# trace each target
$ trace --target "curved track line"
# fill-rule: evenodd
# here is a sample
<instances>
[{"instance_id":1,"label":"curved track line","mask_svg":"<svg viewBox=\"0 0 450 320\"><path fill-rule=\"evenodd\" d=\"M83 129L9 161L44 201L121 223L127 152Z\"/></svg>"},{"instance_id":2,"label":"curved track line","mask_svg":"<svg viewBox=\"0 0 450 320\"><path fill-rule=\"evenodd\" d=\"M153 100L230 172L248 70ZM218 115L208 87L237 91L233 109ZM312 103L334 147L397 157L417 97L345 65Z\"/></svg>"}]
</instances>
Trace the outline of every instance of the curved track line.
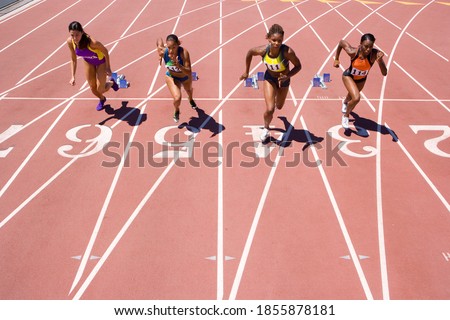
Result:
<instances>
[{"instance_id":1,"label":"curved track line","mask_svg":"<svg viewBox=\"0 0 450 320\"><path fill-rule=\"evenodd\" d=\"M19 85L24 81L36 70L52 57L62 48L68 44L65 40L58 48L54 50L48 55L47 55L45 59L34 68L26 75L21 80L16 83L16 85ZM110 7L116 0L114 0L107 6L102 10L88 22L85 24L85 28L87 26ZM66 64L60 65L60 67L64 66L70 63L71 62L67 62ZM80 60L83 58L77 58ZM51 69L53 70L51 71L55 70L57 69Z\"/></svg>"},{"instance_id":2,"label":"curved track line","mask_svg":"<svg viewBox=\"0 0 450 320\"><path fill-rule=\"evenodd\" d=\"M75 100L71 100L52 124L33 149L15 173L10 179L7 183L2 189L0 193L0 197L1 197L9 186L14 180L20 172L25 166L41 145L62 117L72 104ZM11 214L5 218L5 219L0 222L0 229L15 215Z\"/></svg>"},{"instance_id":3,"label":"curved track line","mask_svg":"<svg viewBox=\"0 0 450 320\"><path fill-rule=\"evenodd\" d=\"M82 0L78 0L78 1L74 3L62 11L55 15L51 18L46 21L30 31L24 35L0 50L0 53L12 46L26 37L43 26L57 17L61 14L68 10L73 6L74 6L79 2Z\"/></svg>"},{"instance_id":4,"label":"curved track line","mask_svg":"<svg viewBox=\"0 0 450 320\"><path fill-rule=\"evenodd\" d=\"M278 154L270 173L258 206L257 212L255 214L238 268L230 295L230 300L235 300L242 277L256 230L262 211L267 194L270 188L271 183L279 162L279 158L282 154L284 148L281 146ZM361 283L367 298L370 299L374 299L369 287L355 250L336 202L336 205L334 207L336 216L342 231L351 255L351 257L356 269ZM305 102L308 95L312 88L311 84L305 93L303 98L291 122L289 123L294 123L298 116L302 107ZM349 2L347 1L325 12L325 13L310 21L305 27L324 15ZM348 35L375 12L374 11L363 19L346 34ZM334 52L331 52L318 71L319 74L328 62ZM330 200L333 202L334 197L331 188L327 189ZM326 186L328 181L323 170L322 178ZM292 129L291 125L287 131L286 138ZM392 0L377 9L378 10L394 0ZM291 37L300 31L303 27L299 31L295 32ZM293 93L291 89L291 94L293 97Z\"/></svg>"},{"instance_id":5,"label":"curved track line","mask_svg":"<svg viewBox=\"0 0 450 320\"><path fill-rule=\"evenodd\" d=\"M19 15L39 5L45 2L47 0L41 0L36 3L32 2L31 2L22 6L11 12L1 17L0 18L0 24L2 24L7 21L18 16Z\"/></svg>"},{"instance_id":6,"label":"curved track line","mask_svg":"<svg viewBox=\"0 0 450 320\"><path fill-rule=\"evenodd\" d=\"M114 192L116 186L120 176L125 163L125 161L128 156L129 150L136 134L137 130L139 126L134 126L129 140L125 149L119 165L117 169L111 185L108 191L106 198L96 222L94 229L84 253L71 288L69 293L70 294L79 282L85 270L88 261L95 243L102 224ZM185 7L187 0L184 0L184 4L180 10L180 13L173 29L171 33L175 33L176 28L178 24L182 13ZM149 95L153 87L155 81L159 74L160 66L158 66L157 71L154 76L152 83L149 90ZM142 117L142 113L145 109L147 105L145 104L135 123L139 123ZM144 8L149 4L152 0L150 0ZM132 24L137 20L135 19ZM132 26L130 25L127 30Z\"/></svg>"},{"instance_id":7,"label":"curved track line","mask_svg":"<svg viewBox=\"0 0 450 320\"><path fill-rule=\"evenodd\" d=\"M377 204L378 237L379 237L380 262L382 286L383 299L388 300L390 299L387 267L387 260L386 255L383 216L382 191L381 180L381 135L377 134L377 149L378 151L376 155L376 182ZM408 22L401 32L396 41L389 57L387 65L387 69L390 70L390 67L398 45L400 40L414 19L427 7L435 1L433 0L420 9ZM380 96L379 108L377 124L379 133L381 129L383 105L387 79L389 75L389 71L387 76L383 78Z\"/></svg>"}]
</instances>

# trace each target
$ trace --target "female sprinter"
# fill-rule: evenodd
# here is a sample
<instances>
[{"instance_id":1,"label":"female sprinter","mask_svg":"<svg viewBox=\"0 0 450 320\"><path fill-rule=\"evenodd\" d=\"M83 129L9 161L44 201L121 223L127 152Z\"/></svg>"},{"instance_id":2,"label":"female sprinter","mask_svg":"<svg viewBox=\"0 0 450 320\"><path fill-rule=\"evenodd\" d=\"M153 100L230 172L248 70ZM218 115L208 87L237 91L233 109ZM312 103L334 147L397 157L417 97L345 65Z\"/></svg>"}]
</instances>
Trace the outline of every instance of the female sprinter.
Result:
<instances>
[{"instance_id":1,"label":"female sprinter","mask_svg":"<svg viewBox=\"0 0 450 320\"><path fill-rule=\"evenodd\" d=\"M377 61L383 76L387 76L387 68L383 60L384 53L383 52L373 48L375 42L375 38L372 34L368 33L361 37L360 45L356 48L351 46L347 41L341 40L338 45L335 56L334 67L338 68L340 63L339 58L342 48L350 56L351 60L350 67L343 72L342 79L348 93L343 102L342 109L342 127L347 130L349 127L349 116L360 100L360 91L364 88L368 73L375 61Z\"/></svg>"},{"instance_id":2,"label":"female sprinter","mask_svg":"<svg viewBox=\"0 0 450 320\"><path fill-rule=\"evenodd\" d=\"M289 90L290 78L296 74L301 70L301 64L299 59L291 48L283 44L284 32L283 28L277 24L273 24L266 35L269 44L252 48L247 52L246 59L246 67L245 72L241 75L240 80L248 79L251 62L253 56L261 56L262 59L267 69L264 76L264 95L266 107L264 114L264 127L260 138L262 142L266 141L269 137L269 127L272 120L275 108L280 109L283 107ZM289 65L290 61L294 67L290 70Z\"/></svg>"},{"instance_id":3,"label":"female sprinter","mask_svg":"<svg viewBox=\"0 0 450 320\"><path fill-rule=\"evenodd\" d=\"M86 78L92 92L99 100L95 110L99 111L102 110L106 101L106 98L103 94L108 91L111 87L116 91L119 89L117 84L113 81L106 79L111 76L111 70L108 50L100 43L85 33L80 23L76 21L70 23L68 28L70 36L66 41L71 53L71 69L72 77L70 81L70 85L75 85L75 75L77 68L77 56L82 57L84 60Z\"/></svg>"},{"instance_id":4,"label":"female sprinter","mask_svg":"<svg viewBox=\"0 0 450 320\"><path fill-rule=\"evenodd\" d=\"M181 98L181 87L182 85L188 96L189 101L192 108L196 110L197 106L193 99L192 76L190 56L188 50L180 46L181 43L176 35L171 34L166 37L166 45L161 38L157 39L156 45L160 59L160 63L163 59L167 69L166 76L166 83L173 98L174 112L173 118L176 123L179 121Z\"/></svg>"}]
</instances>

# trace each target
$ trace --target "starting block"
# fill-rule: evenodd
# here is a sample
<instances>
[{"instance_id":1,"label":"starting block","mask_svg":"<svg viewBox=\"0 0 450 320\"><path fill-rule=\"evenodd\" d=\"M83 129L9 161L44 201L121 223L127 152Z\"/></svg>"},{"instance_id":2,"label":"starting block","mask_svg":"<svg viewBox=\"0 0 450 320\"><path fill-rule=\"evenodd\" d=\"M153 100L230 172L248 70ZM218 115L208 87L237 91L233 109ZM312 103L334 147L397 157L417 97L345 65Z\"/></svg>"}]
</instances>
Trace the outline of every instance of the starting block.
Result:
<instances>
[{"instance_id":1,"label":"starting block","mask_svg":"<svg viewBox=\"0 0 450 320\"><path fill-rule=\"evenodd\" d=\"M254 74L249 77L245 79L244 83L244 87L252 87L255 89L259 89L258 81L263 81L264 79L264 72L259 72L256 74Z\"/></svg>"},{"instance_id":2,"label":"starting block","mask_svg":"<svg viewBox=\"0 0 450 320\"><path fill-rule=\"evenodd\" d=\"M315 87L320 87L323 89L327 89L327 87L325 84L325 82L331 82L330 75L329 73L324 73L323 76L322 76L318 74L315 75L312 80L312 86Z\"/></svg>"},{"instance_id":3,"label":"starting block","mask_svg":"<svg viewBox=\"0 0 450 320\"><path fill-rule=\"evenodd\" d=\"M120 87L118 88L124 89L122 88L127 88L131 85L130 84L125 78L125 75L119 74L116 73L118 72L113 72L111 75L111 80L112 80Z\"/></svg>"},{"instance_id":4,"label":"starting block","mask_svg":"<svg viewBox=\"0 0 450 320\"><path fill-rule=\"evenodd\" d=\"M192 72L192 81L197 81L199 79L197 73L198 72Z\"/></svg>"}]
</instances>

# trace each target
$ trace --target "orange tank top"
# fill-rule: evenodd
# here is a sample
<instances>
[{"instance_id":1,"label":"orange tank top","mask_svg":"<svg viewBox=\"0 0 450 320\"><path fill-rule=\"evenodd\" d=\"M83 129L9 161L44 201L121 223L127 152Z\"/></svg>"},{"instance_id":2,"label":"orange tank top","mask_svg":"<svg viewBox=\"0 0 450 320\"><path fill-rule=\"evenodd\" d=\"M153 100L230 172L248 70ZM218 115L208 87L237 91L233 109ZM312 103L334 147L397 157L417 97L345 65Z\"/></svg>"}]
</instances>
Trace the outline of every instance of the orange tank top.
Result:
<instances>
[{"instance_id":1,"label":"orange tank top","mask_svg":"<svg viewBox=\"0 0 450 320\"><path fill-rule=\"evenodd\" d=\"M354 80L359 80L365 78L368 74L373 64L372 62L371 64L371 58L373 51L369 54L369 56L364 59L363 60L359 59L359 50L360 52L359 48L354 59L351 60L351 64L349 68L349 72L351 76L352 76Z\"/></svg>"}]
</instances>

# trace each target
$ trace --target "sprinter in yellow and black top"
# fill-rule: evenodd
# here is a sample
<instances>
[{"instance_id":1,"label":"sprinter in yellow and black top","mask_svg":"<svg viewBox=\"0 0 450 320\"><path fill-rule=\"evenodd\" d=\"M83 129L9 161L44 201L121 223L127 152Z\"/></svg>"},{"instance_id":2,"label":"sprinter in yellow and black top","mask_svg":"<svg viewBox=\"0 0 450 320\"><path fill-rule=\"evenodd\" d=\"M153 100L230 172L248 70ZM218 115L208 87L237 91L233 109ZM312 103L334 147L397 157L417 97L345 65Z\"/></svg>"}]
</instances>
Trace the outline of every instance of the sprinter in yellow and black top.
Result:
<instances>
[{"instance_id":1,"label":"sprinter in yellow and black top","mask_svg":"<svg viewBox=\"0 0 450 320\"><path fill-rule=\"evenodd\" d=\"M344 72L342 76L343 81L348 93L342 104L342 125L345 130L349 129L349 116L360 100L360 92L363 88L369 72L373 64L377 61L383 76L387 76L387 68L383 59L384 53L381 51L373 48L375 42L375 38L372 34L368 33L361 37L360 45L356 48L351 46L347 41L341 40L338 45L335 56L334 67L338 68L340 64L339 59L340 53L342 49L350 56L351 60L350 66Z\"/></svg>"},{"instance_id":2,"label":"sprinter in yellow and black top","mask_svg":"<svg viewBox=\"0 0 450 320\"><path fill-rule=\"evenodd\" d=\"M267 69L264 76L264 96L266 105L266 109L264 113L264 127L260 138L263 143L269 138L269 127L272 120L275 108L282 109L289 89L290 82L290 78L296 74L301 70L301 64L299 59L291 48L283 44L284 32L283 28L277 24L273 24L265 36L270 44L252 48L247 52L246 59L246 67L245 72L241 75L240 80L244 80L249 77L249 70L253 56L261 56L264 63ZM293 64L293 68L289 69L289 62Z\"/></svg>"}]
</instances>

